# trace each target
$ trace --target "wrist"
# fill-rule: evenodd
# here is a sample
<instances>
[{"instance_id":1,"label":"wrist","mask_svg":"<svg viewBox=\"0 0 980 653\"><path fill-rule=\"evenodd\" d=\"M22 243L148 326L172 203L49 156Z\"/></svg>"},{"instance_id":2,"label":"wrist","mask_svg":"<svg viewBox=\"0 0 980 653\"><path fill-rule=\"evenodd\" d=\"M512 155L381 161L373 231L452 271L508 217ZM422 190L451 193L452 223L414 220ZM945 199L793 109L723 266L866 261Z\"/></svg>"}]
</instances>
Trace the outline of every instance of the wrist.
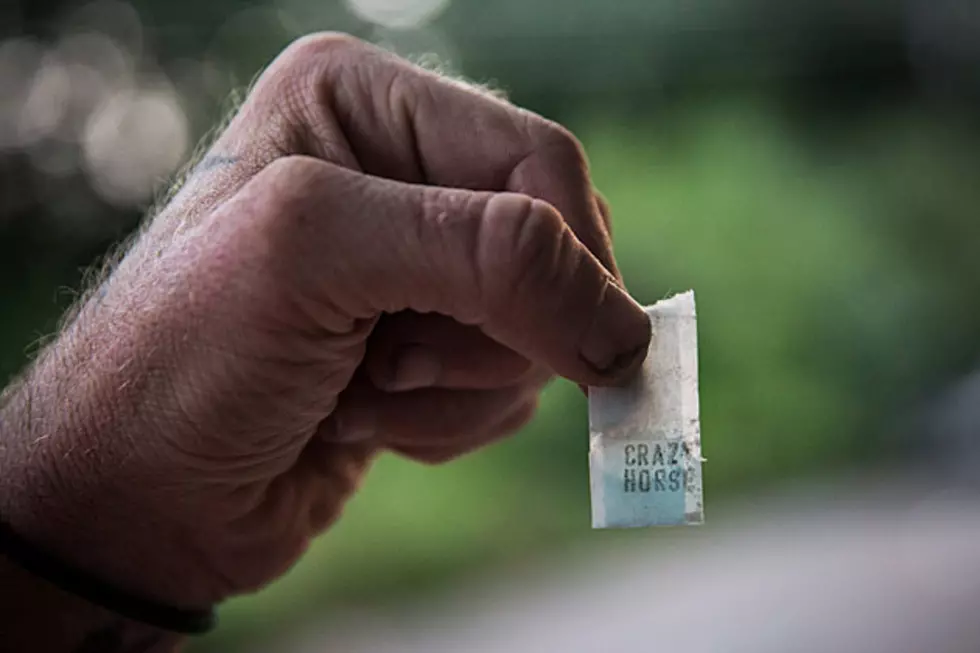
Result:
<instances>
[{"instance_id":1,"label":"wrist","mask_svg":"<svg viewBox=\"0 0 980 653\"><path fill-rule=\"evenodd\" d=\"M19 536L46 554L125 593L178 608L205 609L220 599L215 589L198 586L201 575L190 572L189 555L180 525L162 518L151 503L142 499L144 486L155 482L127 444L132 445L134 432L120 433L124 421L99 400L101 384L117 382L111 378L100 381L87 373L84 379L67 364L74 354L69 346L48 348L18 385L8 390L0 407L0 516Z\"/></svg>"}]
</instances>

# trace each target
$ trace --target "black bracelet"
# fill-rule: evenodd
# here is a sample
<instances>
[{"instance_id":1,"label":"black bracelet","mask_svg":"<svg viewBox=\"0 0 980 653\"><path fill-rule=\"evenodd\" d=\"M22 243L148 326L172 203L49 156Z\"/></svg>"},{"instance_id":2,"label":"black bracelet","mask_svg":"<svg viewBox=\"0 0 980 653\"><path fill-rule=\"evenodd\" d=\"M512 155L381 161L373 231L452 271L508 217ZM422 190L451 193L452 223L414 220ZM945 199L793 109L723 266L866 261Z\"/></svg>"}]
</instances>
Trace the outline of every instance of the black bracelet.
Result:
<instances>
[{"instance_id":1,"label":"black bracelet","mask_svg":"<svg viewBox=\"0 0 980 653\"><path fill-rule=\"evenodd\" d=\"M183 634L202 634L212 629L216 623L216 615L212 609L200 610L176 608L133 596L110 586L92 575L72 567L33 546L16 533L10 526L0 519L0 552L25 570L80 598L125 617L157 628Z\"/></svg>"}]
</instances>

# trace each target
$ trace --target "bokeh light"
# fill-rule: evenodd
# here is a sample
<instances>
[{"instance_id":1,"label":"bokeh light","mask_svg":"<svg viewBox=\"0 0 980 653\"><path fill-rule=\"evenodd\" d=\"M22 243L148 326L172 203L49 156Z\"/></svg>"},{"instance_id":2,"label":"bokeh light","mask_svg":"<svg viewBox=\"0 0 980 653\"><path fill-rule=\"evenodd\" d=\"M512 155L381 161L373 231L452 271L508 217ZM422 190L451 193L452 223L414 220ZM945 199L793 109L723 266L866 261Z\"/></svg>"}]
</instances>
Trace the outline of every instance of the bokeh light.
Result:
<instances>
[{"instance_id":1,"label":"bokeh light","mask_svg":"<svg viewBox=\"0 0 980 653\"><path fill-rule=\"evenodd\" d=\"M23 98L18 132L18 139L21 145L33 144L55 132L65 116L71 96L72 86L69 71L56 53L48 53L35 73L33 84Z\"/></svg>"},{"instance_id":2,"label":"bokeh light","mask_svg":"<svg viewBox=\"0 0 980 653\"><path fill-rule=\"evenodd\" d=\"M430 22L446 9L449 4L449 0L345 0L353 13L364 20L383 27L401 29L420 27Z\"/></svg>"},{"instance_id":3,"label":"bokeh light","mask_svg":"<svg viewBox=\"0 0 980 653\"><path fill-rule=\"evenodd\" d=\"M218 84L221 76L212 63L189 59L174 68L181 73L180 88L175 88L146 49L142 21L132 5L116 0L99 0L61 15L49 40L13 38L0 42L0 118L0 150L24 152L33 169L38 186L52 191L42 195L41 201L50 207L51 215L68 219L73 233L92 231L77 222L88 220L91 228L107 220L90 211L91 201L73 179L84 179L91 193L112 205L124 207L145 205L157 188L176 170L189 150L192 130L180 91L188 98L219 100L229 91L229 83Z\"/></svg>"},{"instance_id":4,"label":"bokeh light","mask_svg":"<svg viewBox=\"0 0 980 653\"><path fill-rule=\"evenodd\" d=\"M86 170L95 188L107 200L114 203L136 203L149 199L156 185L172 173L181 162L188 148L189 132L185 115L174 92L167 86L162 84L152 88L119 91L110 97L94 112L85 129L82 140Z\"/></svg>"},{"instance_id":5,"label":"bokeh light","mask_svg":"<svg viewBox=\"0 0 980 653\"><path fill-rule=\"evenodd\" d=\"M136 82L136 60L115 41L104 34L93 32L67 34L56 45L57 56L64 64L71 82L71 90L67 112L64 137L78 140L93 111L109 96L133 87Z\"/></svg>"},{"instance_id":6,"label":"bokeh light","mask_svg":"<svg viewBox=\"0 0 980 653\"><path fill-rule=\"evenodd\" d=\"M43 49L39 44L27 39L11 39L0 44L0 89L4 89L0 96L0 149L9 148L19 148L26 144L22 140L24 133L24 108L25 102L35 83L43 57Z\"/></svg>"}]
</instances>

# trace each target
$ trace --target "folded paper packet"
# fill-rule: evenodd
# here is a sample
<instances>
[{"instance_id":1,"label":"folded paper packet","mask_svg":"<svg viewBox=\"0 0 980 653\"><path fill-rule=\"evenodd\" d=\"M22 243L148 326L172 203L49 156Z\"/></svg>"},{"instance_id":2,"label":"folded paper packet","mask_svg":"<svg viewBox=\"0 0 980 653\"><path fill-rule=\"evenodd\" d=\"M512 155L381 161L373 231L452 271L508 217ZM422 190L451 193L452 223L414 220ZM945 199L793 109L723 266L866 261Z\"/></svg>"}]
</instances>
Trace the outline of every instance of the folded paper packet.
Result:
<instances>
[{"instance_id":1,"label":"folded paper packet","mask_svg":"<svg viewBox=\"0 0 980 653\"><path fill-rule=\"evenodd\" d=\"M645 308L652 324L652 337L646 360L637 376L625 387L589 388L590 465L593 528L617 528L665 525L701 524L703 520L696 315L693 291L687 291Z\"/></svg>"}]
</instances>

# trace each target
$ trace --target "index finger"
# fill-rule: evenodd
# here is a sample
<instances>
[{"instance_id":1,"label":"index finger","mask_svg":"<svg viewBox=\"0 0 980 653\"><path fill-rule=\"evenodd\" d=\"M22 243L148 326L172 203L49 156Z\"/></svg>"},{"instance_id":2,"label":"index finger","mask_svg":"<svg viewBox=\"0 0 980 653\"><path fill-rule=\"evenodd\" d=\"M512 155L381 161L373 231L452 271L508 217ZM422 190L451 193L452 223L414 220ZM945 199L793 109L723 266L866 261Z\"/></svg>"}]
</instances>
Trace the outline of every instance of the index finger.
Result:
<instances>
[{"instance_id":1,"label":"index finger","mask_svg":"<svg viewBox=\"0 0 980 653\"><path fill-rule=\"evenodd\" d=\"M305 138L314 155L343 164L337 157L336 131L341 132L351 157L363 172L399 181L475 190L517 192L547 201L561 213L576 236L616 278L620 279L612 253L610 237L594 199L586 158L580 143L566 128L471 86L421 68L380 49L345 35L321 34L302 38L282 54L265 75L278 97L294 98L291 110L308 131ZM320 152L315 149L325 143L330 144Z\"/></svg>"}]
</instances>

